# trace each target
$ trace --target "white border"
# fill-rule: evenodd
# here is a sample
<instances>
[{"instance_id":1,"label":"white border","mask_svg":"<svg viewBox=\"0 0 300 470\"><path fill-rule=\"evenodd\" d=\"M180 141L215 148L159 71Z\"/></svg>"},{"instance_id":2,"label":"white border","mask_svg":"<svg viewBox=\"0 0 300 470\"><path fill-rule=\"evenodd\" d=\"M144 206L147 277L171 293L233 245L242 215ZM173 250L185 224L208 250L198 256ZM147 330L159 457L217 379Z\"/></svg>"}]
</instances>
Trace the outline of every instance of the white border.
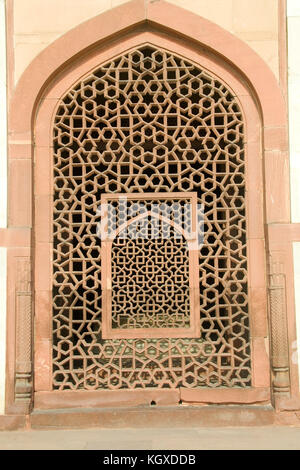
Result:
<instances>
[{"instance_id":1,"label":"white border","mask_svg":"<svg viewBox=\"0 0 300 470\"><path fill-rule=\"evenodd\" d=\"M300 143L299 139L300 121L300 57L299 53L300 35L300 0L287 0L287 30L288 52L288 91L289 123L290 169L291 223L300 223ZM292 359L294 363L298 362L299 378L299 389L300 387L300 289L300 242L293 242L293 249L294 277L296 321L296 326L297 340L293 346Z\"/></svg>"},{"instance_id":2,"label":"white border","mask_svg":"<svg viewBox=\"0 0 300 470\"><path fill-rule=\"evenodd\" d=\"M300 16L300 1L298 0L287 0L287 16L290 17L296 16Z\"/></svg>"},{"instance_id":3,"label":"white border","mask_svg":"<svg viewBox=\"0 0 300 470\"><path fill-rule=\"evenodd\" d=\"M7 228L7 80L6 57L6 27L5 0L0 0L0 228ZM5 414L5 381L6 377L5 373L6 355L6 293L7 271L7 249L2 247L0 250L0 414Z\"/></svg>"},{"instance_id":4,"label":"white border","mask_svg":"<svg viewBox=\"0 0 300 470\"><path fill-rule=\"evenodd\" d=\"M300 57L299 53L300 35L300 0L297 0L298 9L295 9L294 0L287 0L288 15L287 17L288 49L288 91L289 123L290 162L291 194L291 219L292 223L300 223L300 143L299 139L300 117ZM295 14L297 10L298 15Z\"/></svg>"}]
</instances>

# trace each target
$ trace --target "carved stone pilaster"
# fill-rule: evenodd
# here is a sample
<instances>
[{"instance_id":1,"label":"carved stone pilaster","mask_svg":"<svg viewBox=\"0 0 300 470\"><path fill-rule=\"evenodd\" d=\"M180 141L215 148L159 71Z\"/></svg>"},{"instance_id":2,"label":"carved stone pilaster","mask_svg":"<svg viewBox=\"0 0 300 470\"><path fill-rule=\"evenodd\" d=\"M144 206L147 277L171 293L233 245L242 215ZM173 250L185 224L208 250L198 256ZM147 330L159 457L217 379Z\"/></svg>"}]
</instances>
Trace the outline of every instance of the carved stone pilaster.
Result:
<instances>
[{"instance_id":1,"label":"carved stone pilaster","mask_svg":"<svg viewBox=\"0 0 300 470\"><path fill-rule=\"evenodd\" d=\"M26 257L17 258L16 304L16 356L15 379L15 400L24 403L25 407L30 408L32 399L32 307L31 284L31 267L30 258Z\"/></svg>"},{"instance_id":2,"label":"carved stone pilaster","mask_svg":"<svg viewBox=\"0 0 300 470\"><path fill-rule=\"evenodd\" d=\"M290 392L289 350L288 339L286 309L286 283L284 271L284 253L271 253L270 260L270 281L269 285L270 293L270 307L271 339L271 352L273 379L273 391L275 398L289 396Z\"/></svg>"}]
</instances>

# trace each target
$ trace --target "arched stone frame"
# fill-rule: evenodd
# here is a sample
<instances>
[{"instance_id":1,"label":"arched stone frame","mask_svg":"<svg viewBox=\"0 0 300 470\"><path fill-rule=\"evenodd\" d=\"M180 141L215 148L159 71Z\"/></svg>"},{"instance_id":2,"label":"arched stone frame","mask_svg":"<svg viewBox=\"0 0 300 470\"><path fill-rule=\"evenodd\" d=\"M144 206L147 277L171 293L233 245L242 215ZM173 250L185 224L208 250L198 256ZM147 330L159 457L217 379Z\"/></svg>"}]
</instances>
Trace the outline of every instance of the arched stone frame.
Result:
<instances>
[{"instance_id":1,"label":"arched stone frame","mask_svg":"<svg viewBox=\"0 0 300 470\"><path fill-rule=\"evenodd\" d=\"M166 44L171 41L177 52L188 50L188 57L205 66L204 57L209 71L209 62L215 71L222 63L220 76L224 79L229 75L232 88L237 90L246 116L253 116L248 121L248 162L257 162L248 168L249 182L254 186L250 191L249 218L263 221L263 170L265 177L265 221L271 225L271 248L281 259L287 251L291 257L291 246L280 240L283 229L290 234L289 223L286 112L285 104L276 80L264 62L245 44L224 30L204 19L164 2L149 4L145 11L144 2L135 0L101 15L79 26L56 41L38 56L23 74L12 100L9 123L10 131L10 172L13 176L10 181L9 229L18 228L18 242L10 252L11 268L9 275L10 294L9 298L7 408L8 413L26 412L31 405L30 392L15 397L15 345L20 344L20 336L15 338L15 325L27 325L27 337L30 344L30 312L28 275L30 271L31 185L32 163L35 121L37 134L43 135L36 149L35 167L39 163L38 152L48 145L48 136L45 127L53 110L53 102L57 99L57 90L66 91L67 85L64 74L69 74L70 84L79 77L78 70L84 61L85 72L97 54L118 53L126 49L126 43L137 39L139 35L155 35ZM261 260L265 258L264 233L263 225L253 223L253 233L249 232L251 289L254 306L251 311L258 315L251 320L254 327L253 349L258 356L265 355L266 323L267 306L265 301L266 283L264 269L255 272L258 252ZM34 345L41 368L48 366L43 358L49 354L49 323L44 322L44 315L52 310L48 300L41 296L37 301L43 307L42 323L37 312L36 329L40 341ZM36 213L47 219L34 222L43 240L49 212L49 197L42 197L49 194L49 181L45 175L36 179L34 186L39 195L36 201ZM287 314L290 348L295 338L294 306L292 296L288 295L286 309L281 282L276 284L277 277L272 276L275 280L282 318ZM296 398L298 391L296 365L288 362L287 342L284 357L277 368L280 374L287 376L283 369L290 369L291 387L292 396ZM30 390L30 379L28 345L16 354L27 356L25 377L20 367L16 383ZM268 401L267 395L244 398L230 397L219 398L216 393L201 401L250 402ZM260 389L267 388L266 366L254 361L257 366L255 376ZM274 260L280 275L287 278L292 293L291 268L283 261ZM43 270L44 274L35 279L36 288L47 291L50 274ZM254 99L261 114L264 148L264 169L262 165L258 112L253 103ZM49 249L42 241L37 249L37 258L40 263L44 259L49 261ZM280 328L280 324L273 321L273 357L276 352L276 329ZM284 174L283 184L274 188L276 177L281 179ZM286 385L276 394L289 395ZM44 168L35 168L35 176ZM14 309L16 292L19 300ZM172 39L167 39L166 32L172 35ZM26 178L20 186L21 175ZM194 401L194 397L185 397L189 401ZM36 122L37 109L40 116ZM17 286L17 271L20 278ZM18 258L18 269L15 263ZM294 238L290 235L289 242Z\"/></svg>"},{"instance_id":2,"label":"arched stone frame","mask_svg":"<svg viewBox=\"0 0 300 470\"><path fill-rule=\"evenodd\" d=\"M149 403L153 400L159 402L163 396L163 403L177 403L181 400L194 401L203 401L210 400L211 390L190 389L170 390L141 390L111 391L107 390L87 391L52 391L52 336L49 329L52 317L51 303L52 299L52 263L50 262L52 251L52 232L50 226L52 215L44 217L51 213L52 201L52 151L51 147L53 119L59 100L80 78L99 65L125 51L142 44L151 44L172 51L195 62L218 77L232 89L239 100L244 116L247 140L246 159L246 186L248 190L247 205L249 290L250 288L250 321L254 337L251 344L252 360L253 388L239 391L239 402L261 402L265 403L270 401L269 382L269 364L263 338L255 335L255 324L264 316L265 336L267 338L267 311L251 304L251 298L258 297L262 304L266 306L266 278L263 224L263 193L256 188L263 188L263 179L261 162L260 123L259 113L247 88L222 62L212 56L189 47L182 40L178 42L166 37L159 32L139 31L113 45L96 52L89 57L85 57L70 71L65 72L62 79L58 80L46 93L36 116L35 137L35 176L46 174L41 189L35 186L35 237L37 262L35 268L36 322L41 324L44 331L48 326L48 335L36 336L35 343L35 404L39 407L47 407L46 403L52 402L49 393L55 401L55 407L71 406L74 399L79 395L91 398L101 407L112 401L119 400L123 403L134 404L137 396L141 402ZM214 392L216 402L232 402L232 392L236 395L238 390L225 389ZM47 297L48 308L41 307Z\"/></svg>"},{"instance_id":3,"label":"arched stone frame","mask_svg":"<svg viewBox=\"0 0 300 470\"><path fill-rule=\"evenodd\" d=\"M111 265L112 259L112 251L114 242L120 233L129 228L131 224L138 223L149 217L158 221L173 228L177 234L180 234L188 250L187 262L188 266L188 272L187 277L189 285L189 297L191 301L189 315L190 324L188 328L182 328L163 327L163 333L167 338L174 337L198 337L200 333L200 318L196 313L200 303L199 288L198 236L196 226L197 195L196 191L192 193L187 192L183 193L152 193L151 197L153 202L161 198L165 200L177 197L189 202L192 207L192 224L190 233L177 223L160 214L157 214L153 211L149 210L133 217L126 221L111 234L108 233L107 227L103 228L107 214L107 209L103 210L104 222L102 225L104 236L102 240L101 255L101 260L105 260L104 265L100 268L103 274L101 279L102 289L102 295L107 297L106 302L103 297L102 331L103 338L159 338L162 334L162 330L145 328L120 330L112 329L111 320L111 290L107 288L107 279L111 285L112 277L112 269ZM101 199L101 203L107 204L111 201L124 197L124 193L119 194L102 194ZM130 200L146 201L150 195L136 193L126 194L126 197Z\"/></svg>"}]
</instances>

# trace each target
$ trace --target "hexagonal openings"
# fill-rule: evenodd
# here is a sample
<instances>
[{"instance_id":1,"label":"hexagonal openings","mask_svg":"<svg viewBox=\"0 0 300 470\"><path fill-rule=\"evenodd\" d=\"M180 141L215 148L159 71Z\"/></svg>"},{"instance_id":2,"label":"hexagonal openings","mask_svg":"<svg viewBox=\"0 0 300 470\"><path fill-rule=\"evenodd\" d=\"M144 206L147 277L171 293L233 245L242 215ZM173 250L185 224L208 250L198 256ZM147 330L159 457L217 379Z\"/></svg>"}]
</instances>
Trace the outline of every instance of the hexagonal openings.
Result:
<instances>
[{"instance_id":1,"label":"hexagonal openings","mask_svg":"<svg viewBox=\"0 0 300 470\"><path fill-rule=\"evenodd\" d=\"M151 45L141 45L101 65L78 81L60 101L54 123L53 136L54 163L53 248L54 279L53 284L53 385L55 389L89 389L203 387L248 387L251 383L249 319L247 305L247 264L244 147L245 139L243 117L236 96L221 79L186 58ZM192 337L171 338L167 335L157 338L103 339L103 309L101 241L97 235L101 194L197 192L197 203L204 205L204 240L198 254L200 303L197 313L201 333ZM130 310L126 301L119 300L118 308L122 311ZM114 276L123 276L117 262ZM139 283L130 282L127 287L134 290ZM157 292L158 303L162 293ZM153 267L159 269L158 260ZM136 298L144 292L136 292Z\"/></svg>"}]
</instances>

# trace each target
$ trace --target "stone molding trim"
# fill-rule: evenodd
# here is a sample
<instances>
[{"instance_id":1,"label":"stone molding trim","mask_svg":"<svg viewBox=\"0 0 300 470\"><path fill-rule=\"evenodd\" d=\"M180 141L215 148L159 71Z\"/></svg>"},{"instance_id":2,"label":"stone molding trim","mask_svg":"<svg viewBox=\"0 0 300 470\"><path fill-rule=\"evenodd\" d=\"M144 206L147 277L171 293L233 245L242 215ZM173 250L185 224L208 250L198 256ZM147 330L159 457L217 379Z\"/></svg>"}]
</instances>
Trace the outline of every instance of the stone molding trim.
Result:
<instances>
[{"instance_id":1,"label":"stone molding trim","mask_svg":"<svg viewBox=\"0 0 300 470\"><path fill-rule=\"evenodd\" d=\"M289 411L300 409L298 365L293 358L298 355L295 353L296 337L296 325L294 291L293 252L293 241L300 242L300 224L268 224L269 273L269 295L271 335L271 363L273 387L273 403L277 409Z\"/></svg>"},{"instance_id":2,"label":"stone molding trim","mask_svg":"<svg viewBox=\"0 0 300 470\"><path fill-rule=\"evenodd\" d=\"M270 260L270 302L271 342L272 372L273 370L273 391L275 395L280 394L289 395L290 389L289 366L289 355L288 338L286 314L286 283L283 266L284 260L284 253L271 253Z\"/></svg>"},{"instance_id":3,"label":"stone molding trim","mask_svg":"<svg viewBox=\"0 0 300 470\"><path fill-rule=\"evenodd\" d=\"M238 74L222 60L201 49L191 49L184 41L179 43L173 38L167 38L159 32L139 30L134 34L100 49L65 71L58 81L49 86L44 95L36 116L35 137L35 165L34 169L35 189L34 236L36 244L35 283L35 321L37 326L35 340L35 398L38 392L53 391L52 366L52 335L50 326L52 313L52 263L51 258L53 238L53 231L49 216L53 202L53 151L51 142L54 116L62 95L72 88L79 77L85 76L90 71L124 51L130 50L144 44L158 46L187 58L202 66L208 71L218 77L230 87L239 102L245 120L246 136L246 161L245 180L247 188L245 202L247 209L247 223L248 229L247 248L250 255L248 259L249 273L249 311L250 327L253 333L250 339L252 374L251 392L260 400L262 390L268 390L268 398L270 402L270 368L265 338L268 337L267 325L267 307L266 260L263 224L264 219L263 208L263 174L261 155L260 129L262 125L259 113L248 88ZM189 392L189 399L195 402L206 402L211 400L211 389L207 388L202 390L198 388ZM139 390L143 400L148 400L144 390ZM229 400L228 395L223 394L223 402ZM237 391L242 394L241 388ZM229 391L234 394L234 390Z\"/></svg>"},{"instance_id":4,"label":"stone molding trim","mask_svg":"<svg viewBox=\"0 0 300 470\"><path fill-rule=\"evenodd\" d=\"M32 313L31 260L27 257L16 258L17 283L16 281L16 357L15 380L15 397L16 401L23 402L24 406L30 410L32 399Z\"/></svg>"},{"instance_id":5,"label":"stone molding trim","mask_svg":"<svg viewBox=\"0 0 300 470\"><path fill-rule=\"evenodd\" d=\"M281 89L267 64L248 46L242 41L213 23L183 9L162 1L153 2L145 4L144 0L133 0L81 24L61 37L39 54L23 74L11 98L9 116L9 230L24 227L30 230L32 226L33 207L32 188L33 166L46 154L42 152L34 157L34 146L35 124L42 128L44 124L41 118L36 123L36 118L40 105L44 103L47 116L53 112L57 96L52 96L45 102L45 95L53 86L62 87L64 74L72 72L110 47L115 47L116 54L124 50L124 43L140 33L151 32L167 43L170 37L178 49L184 47L193 55L205 52L209 59L221 62L223 70L232 71L240 82L250 91L244 96L244 102L255 102L262 121L254 128L253 141L248 141L248 149L261 161L261 166L249 166L249 178L256 187L249 196L249 207L254 207L252 217L264 207L265 222L273 230L277 224L290 226L288 149L286 104ZM255 265L258 258L264 264L266 257L263 231L260 226L251 236L252 253L256 253L251 262L254 268L253 283L249 289L262 294L263 302L259 300L252 310L257 316L253 323L259 340L258 357L261 351L261 345L268 336L265 326L260 327L260 314L266 315L265 298L266 279L261 271L259 276L255 276ZM16 373L30 373L19 370L12 374L17 341L16 329L17 315L11 301L9 305L7 376L7 409L10 414L22 414L15 398L15 392L11 382ZM285 263L286 289L286 309L282 308L280 314L287 316L288 344L294 339L295 325L294 300L290 295L289 281L292 287L292 257ZM290 381L291 398L299 396L297 367L290 364ZM35 188L40 191L39 208L48 207L49 201L42 198L48 190L41 181L35 180ZM31 317L27 290L16 311L27 312L25 318ZM50 250L45 243L40 243L38 250L38 262L49 259ZM41 342L49 355L49 332L43 329ZM9 270L8 286L16 286L17 278L13 270ZM49 282L37 279L42 291L47 294ZM257 383L264 388L266 379L257 370ZM31 239L25 235L22 248L29 251ZM16 245L10 249L11 255L20 251L20 245ZM48 143L47 124L44 132L46 144L41 142L41 148ZM278 315L276 307L271 307L271 314ZM264 185L261 184L261 172L264 172ZM29 389L25 387L25 394L29 399ZM44 306L49 301L43 297ZM258 143L263 141L263 150ZM251 196L256 200L252 205ZM67 89L63 86L61 94ZM73 81L79 78L75 74ZM6 239L4 232L1 238Z\"/></svg>"}]
</instances>

